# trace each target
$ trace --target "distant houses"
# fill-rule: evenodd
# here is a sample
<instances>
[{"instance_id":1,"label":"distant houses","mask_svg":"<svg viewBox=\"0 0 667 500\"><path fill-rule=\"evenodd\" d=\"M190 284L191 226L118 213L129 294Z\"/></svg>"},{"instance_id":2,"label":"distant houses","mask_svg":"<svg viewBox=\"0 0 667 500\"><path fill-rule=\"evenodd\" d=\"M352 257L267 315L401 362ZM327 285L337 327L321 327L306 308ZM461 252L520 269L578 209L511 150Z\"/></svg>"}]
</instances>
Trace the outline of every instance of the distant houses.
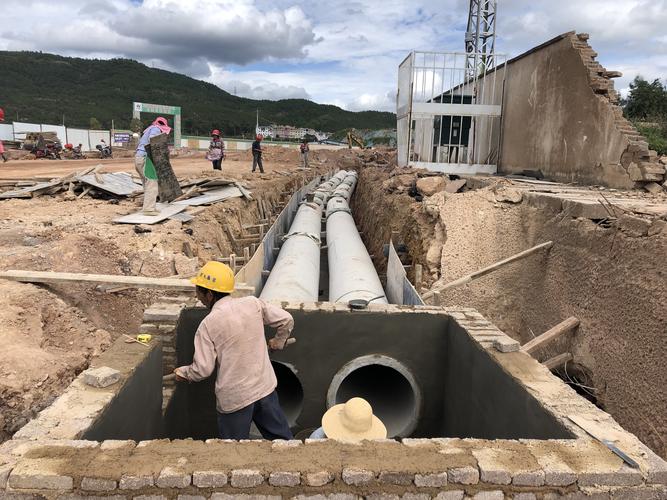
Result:
<instances>
[{"instance_id":1,"label":"distant houses","mask_svg":"<svg viewBox=\"0 0 667 500\"><path fill-rule=\"evenodd\" d=\"M308 135L316 137L318 141L326 140L330 134L325 132L317 131L311 128L295 127L287 125L274 125L262 126L256 125L256 132L257 134L267 138L278 139L293 139L300 140Z\"/></svg>"}]
</instances>

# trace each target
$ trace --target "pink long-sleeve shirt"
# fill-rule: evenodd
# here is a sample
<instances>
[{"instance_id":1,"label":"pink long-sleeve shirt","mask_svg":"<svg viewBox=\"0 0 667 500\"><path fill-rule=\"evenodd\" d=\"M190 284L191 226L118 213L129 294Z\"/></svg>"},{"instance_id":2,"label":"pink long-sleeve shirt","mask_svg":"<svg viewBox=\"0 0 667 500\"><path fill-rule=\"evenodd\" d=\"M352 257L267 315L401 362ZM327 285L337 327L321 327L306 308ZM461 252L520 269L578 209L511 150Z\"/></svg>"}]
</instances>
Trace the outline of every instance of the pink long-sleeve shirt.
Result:
<instances>
[{"instance_id":1,"label":"pink long-sleeve shirt","mask_svg":"<svg viewBox=\"0 0 667 500\"><path fill-rule=\"evenodd\" d=\"M217 364L218 369L215 390L218 411L222 413L230 413L241 409L270 394L278 386L274 371L271 365L264 333L264 324L277 329L275 337L285 341L290 334L294 324L292 316L280 308L255 297L232 298L228 296L217 301L210 312L201 323L195 335L195 352L192 365L180 367L179 371L192 382L200 381L210 376Z\"/></svg>"}]
</instances>

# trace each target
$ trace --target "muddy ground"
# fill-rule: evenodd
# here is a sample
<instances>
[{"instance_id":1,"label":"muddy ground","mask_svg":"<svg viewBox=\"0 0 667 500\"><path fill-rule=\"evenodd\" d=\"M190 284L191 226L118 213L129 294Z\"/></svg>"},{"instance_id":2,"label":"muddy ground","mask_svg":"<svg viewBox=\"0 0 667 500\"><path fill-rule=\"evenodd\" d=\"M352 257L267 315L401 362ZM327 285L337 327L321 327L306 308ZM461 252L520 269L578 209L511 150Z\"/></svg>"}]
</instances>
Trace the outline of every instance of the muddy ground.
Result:
<instances>
[{"instance_id":1,"label":"muddy ground","mask_svg":"<svg viewBox=\"0 0 667 500\"><path fill-rule=\"evenodd\" d=\"M395 230L394 240L407 244L406 264L423 264L425 290L435 283L446 283L545 241L553 241L554 245L548 253L536 254L471 283L442 293L442 305L474 307L514 338L524 343L571 316L578 317L581 323L576 334L539 352L537 356L541 361L562 352L571 352L575 358L559 374L582 394L596 403L663 457L667 456L667 364L667 276L664 264L667 260L667 222L657 217L644 217L643 221L653 230L641 234L620 221L602 221L571 217L564 213L535 208L518 197L518 202L502 201L513 197L512 182L504 179L490 180L488 187L452 194L441 192L421 198L414 190L415 171L369 168L362 170L354 200L355 216L371 254L381 255L383 245ZM632 196L650 198L654 195L637 193ZM385 259L375 261L382 271ZM666 195L656 195L663 202Z\"/></svg>"},{"instance_id":2,"label":"muddy ground","mask_svg":"<svg viewBox=\"0 0 667 500\"><path fill-rule=\"evenodd\" d=\"M207 207L188 224L170 220L150 227L150 232L136 233L132 225L113 224L113 218L139 210L141 199L72 199L64 193L30 199L0 200L0 269L135 275L159 277L193 275L199 266L212 258L243 253L243 245L232 242L229 236L239 237L242 225L256 224L260 218L257 199L261 201L277 216L285 199L305 181L329 169L339 153L334 151L317 151L310 154L314 168L300 171L298 151L269 147L265 154L265 174L250 174L250 152L229 152L221 174L215 173L202 154L173 157L172 164L178 177L222 176L239 180L251 190L254 200L233 199ZM114 340L123 334L136 334L145 308L164 292L132 289L110 292L93 285L37 285L0 281L0 319L3 356L0 360L0 442L6 439L57 397L73 378L88 366L90 358L100 353ZM0 179L30 179L36 177L58 177L99 164L99 160L62 161L23 160L0 164ZM103 161L103 172L134 171L132 158Z\"/></svg>"}]
</instances>

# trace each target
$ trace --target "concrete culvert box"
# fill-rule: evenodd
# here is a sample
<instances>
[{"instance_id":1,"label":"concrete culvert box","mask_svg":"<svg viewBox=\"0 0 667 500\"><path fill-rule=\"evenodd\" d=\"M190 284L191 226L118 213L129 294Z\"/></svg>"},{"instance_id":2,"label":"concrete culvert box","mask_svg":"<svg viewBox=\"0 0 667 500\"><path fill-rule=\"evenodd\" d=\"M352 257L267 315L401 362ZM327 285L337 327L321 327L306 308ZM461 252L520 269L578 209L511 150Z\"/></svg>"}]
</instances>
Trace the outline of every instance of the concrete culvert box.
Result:
<instances>
[{"instance_id":1,"label":"concrete culvert box","mask_svg":"<svg viewBox=\"0 0 667 500\"><path fill-rule=\"evenodd\" d=\"M367 400L373 408L374 414L380 418L387 428L388 438L410 436L416 427L419 420L421 405L421 392L413 376L407 368L399 362L392 358L380 355L369 355L352 360L342 367L340 371L335 375L327 392L327 406L331 407L337 404L344 403L354 397L361 397Z\"/></svg>"},{"instance_id":2,"label":"concrete culvert box","mask_svg":"<svg viewBox=\"0 0 667 500\"><path fill-rule=\"evenodd\" d=\"M532 396L523 385L509 375L461 325L444 311L420 309L399 309L394 306L375 306L363 311L333 310L330 303L290 304L286 308L295 318L294 336L298 342L270 355L278 381L278 396L294 433L302 438L321 425L321 417L331 405L358 395L367 398L393 437L480 437L492 439L565 439L572 436L565 427ZM214 378L199 383L178 384L165 413L165 437L203 439L218 437L213 386ZM194 333L207 312L204 308L185 308L182 313L177 328L177 365L190 364L194 352ZM273 336L273 329L266 328L267 339Z\"/></svg>"}]
</instances>

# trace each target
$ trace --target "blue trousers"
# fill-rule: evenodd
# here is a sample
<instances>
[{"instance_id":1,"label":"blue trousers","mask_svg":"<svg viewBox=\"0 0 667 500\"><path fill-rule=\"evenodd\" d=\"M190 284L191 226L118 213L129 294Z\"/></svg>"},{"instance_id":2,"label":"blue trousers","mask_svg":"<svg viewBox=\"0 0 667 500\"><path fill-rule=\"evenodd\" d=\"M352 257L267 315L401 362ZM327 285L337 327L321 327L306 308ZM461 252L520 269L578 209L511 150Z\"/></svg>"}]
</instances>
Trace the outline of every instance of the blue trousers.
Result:
<instances>
[{"instance_id":1,"label":"blue trousers","mask_svg":"<svg viewBox=\"0 0 667 500\"><path fill-rule=\"evenodd\" d=\"M277 393L274 389L272 393L246 407L231 413L218 413L218 426L221 439L232 439L236 440L249 439L250 426L253 421L264 438L268 440L280 439L289 440L293 438L288 422L279 404Z\"/></svg>"}]
</instances>

